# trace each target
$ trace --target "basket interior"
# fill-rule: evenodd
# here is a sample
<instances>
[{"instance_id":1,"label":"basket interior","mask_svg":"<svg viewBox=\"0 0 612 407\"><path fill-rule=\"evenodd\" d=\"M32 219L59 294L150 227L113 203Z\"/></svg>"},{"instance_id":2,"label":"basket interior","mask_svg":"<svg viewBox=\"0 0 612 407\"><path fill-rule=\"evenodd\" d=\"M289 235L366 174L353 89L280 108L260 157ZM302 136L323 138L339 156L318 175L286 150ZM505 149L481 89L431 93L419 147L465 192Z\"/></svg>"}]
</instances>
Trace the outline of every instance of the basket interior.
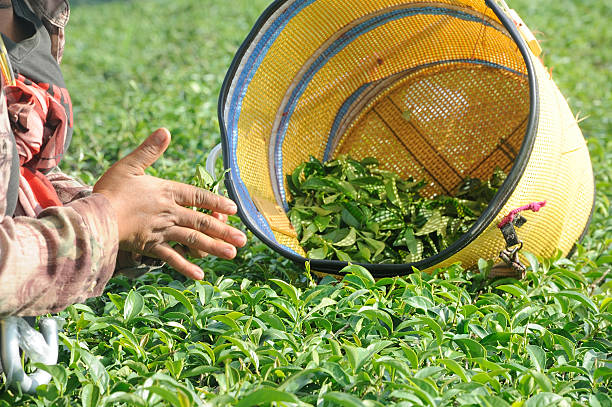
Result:
<instances>
[{"instance_id":1,"label":"basket interior","mask_svg":"<svg viewBox=\"0 0 612 407\"><path fill-rule=\"evenodd\" d=\"M384 167L399 174L429 181L424 194L453 194L465 177L489 178L497 166L509 172L523 143L530 110L528 78L525 64L516 44L483 1L403 2L387 0L357 2L304 0L276 2L262 17L237 56L231 71L223 108L226 165L230 170L236 199L248 226L258 234L277 244L280 250L303 256L299 242L288 231L283 211L290 197L285 187L285 176L311 155L326 161L346 152L356 158L376 157Z\"/></svg>"}]
</instances>

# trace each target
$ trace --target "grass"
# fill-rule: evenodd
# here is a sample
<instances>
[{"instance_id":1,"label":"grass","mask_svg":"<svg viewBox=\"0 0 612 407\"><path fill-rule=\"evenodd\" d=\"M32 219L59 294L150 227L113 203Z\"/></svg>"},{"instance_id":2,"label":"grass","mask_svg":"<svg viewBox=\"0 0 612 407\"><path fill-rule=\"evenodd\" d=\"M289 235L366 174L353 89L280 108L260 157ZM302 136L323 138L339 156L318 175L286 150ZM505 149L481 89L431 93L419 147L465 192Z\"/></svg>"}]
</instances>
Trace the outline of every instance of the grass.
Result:
<instances>
[{"instance_id":1,"label":"grass","mask_svg":"<svg viewBox=\"0 0 612 407\"><path fill-rule=\"evenodd\" d=\"M586 119L581 123L592 157L598 191L596 208L590 232L572 259L530 257L527 279L500 281L496 287L480 287L478 276L455 266L434 275L416 273L408 277L375 281L362 268L351 268L342 285L328 279L314 281L308 273L279 257L254 238L233 262L205 259L200 262L207 274L205 283L186 281L171 270L151 273L136 281L114 278L103 296L69 308L59 315L64 318L59 364L48 368L54 379L34 397L0 387L0 406L228 405L407 406L416 405L611 406L612 348L612 281L600 278L609 272L612 258L611 184L612 132L609 111L612 101L612 30L608 21L612 6L605 1L515 0L512 5L542 40L545 61L573 109ZM207 150L219 140L216 104L221 83L235 51L267 3L263 0L205 1L190 0L78 1L74 5L63 69L73 99L77 129L63 168L92 184L109 165L136 145L156 127L165 126L173 132L173 145L151 172L176 180L188 181Z\"/></svg>"}]
</instances>

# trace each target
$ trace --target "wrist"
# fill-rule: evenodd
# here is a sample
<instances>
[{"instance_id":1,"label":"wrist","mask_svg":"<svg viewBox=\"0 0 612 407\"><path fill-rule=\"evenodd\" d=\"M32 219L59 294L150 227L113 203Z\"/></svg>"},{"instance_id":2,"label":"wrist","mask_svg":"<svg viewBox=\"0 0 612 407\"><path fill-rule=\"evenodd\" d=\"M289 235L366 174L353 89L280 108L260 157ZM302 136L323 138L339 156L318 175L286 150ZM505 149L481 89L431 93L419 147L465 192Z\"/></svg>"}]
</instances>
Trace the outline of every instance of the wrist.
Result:
<instances>
[{"instance_id":1,"label":"wrist","mask_svg":"<svg viewBox=\"0 0 612 407\"><path fill-rule=\"evenodd\" d=\"M104 201L109 210L106 212L106 216L109 216L113 219L109 219L115 224L116 235L119 245L124 239L124 228L122 224L125 222L120 221L120 217L119 206L117 202L113 199L112 195L105 191L98 191L94 185L92 196L100 197L98 198Z\"/></svg>"}]
</instances>

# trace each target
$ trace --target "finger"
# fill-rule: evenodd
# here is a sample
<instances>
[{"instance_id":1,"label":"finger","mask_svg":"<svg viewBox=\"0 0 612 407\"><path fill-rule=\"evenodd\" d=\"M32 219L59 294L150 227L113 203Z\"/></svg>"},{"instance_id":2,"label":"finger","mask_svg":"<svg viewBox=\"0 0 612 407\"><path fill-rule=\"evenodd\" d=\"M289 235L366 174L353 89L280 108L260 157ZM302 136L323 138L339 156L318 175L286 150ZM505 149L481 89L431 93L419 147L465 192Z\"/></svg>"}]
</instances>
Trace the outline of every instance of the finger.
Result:
<instances>
[{"instance_id":1,"label":"finger","mask_svg":"<svg viewBox=\"0 0 612 407\"><path fill-rule=\"evenodd\" d=\"M131 168L138 174L144 173L144 170L160 158L167 148L170 142L171 137L169 131L163 127L154 132L141 144L132 152L118 162Z\"/></svg>"},{"instance_id":2,"label":"finger","mask_svg":"<svg viewBox=\"0 0 612 407\"><path fill-rule=\"evenodd\" d=\"M169 241L175 241L184 245L190 248L206 252L218 257L228 259L233 259L236 255L236 247L223 241L212 238L196 230L176 226L168 229L168 230L165 236Z\"/></svg>"},{"instance_id":3,"label":"finger","mask_svg":"<svg viewBox=\"0 0 612 407\"><path fill-rule=\"evenodd\" d=\"M171 247L182 256L186 258L188 254L190 257L200 259L208 256L208 253L196 249L190 248L180 244L176 244Z\"/></svg>"},{"instance_id":4,"label":"finger","mask_svg":"<svg viewBox=\"0 0 612 407\"><path fill-rule=\"evenodd\" d=\"M179 207L177 210L178 217L177 224L181 226L199 231L211 237L220 239L235 246L241 247L246 244L246 235L241 231L219 220L212 216L195 211L187 208Z\"/></svg>"},{"instance_id":5,"label":"finger","mask_svg":"<svg viewBox=\"0 0 612 407\"><path fill-rule=\"evenodd\" d=\"M224 223L226 223L228 219L228 215L216 212L212 212L211 215L212 216Z\"/></svg>"},{"instance_id":6,"label":"finger","mask_svg":"<svg viewBox=\"0 0 612 407\"><path fill-rule=\"evenodd\" d=\"M178 205L195 207L203 209L208 209L214 212L230 215L237 213L237 206L233 201L225 197L213 193L207 190L190 185L175 182L171 182L171 190L175 201Z\"/></svg>"},{"instance_id":7,"label":"finger","mask_svg":"<svg viewBox=\"0 0 612 407\"><path fill-rule=\"evenodd\" d=\"M178 253L168 244L164 243L156 246L151 250L150 254L166 262L177 271L186 277L197 280L203 280L204 274L200 267L188 261Z\"/></svg>"},{"instance_id":8,"label":"finger","mask_svg":"<svg viewBox=\"0 0 612 407\"><path fill-rule=\"evenodd\" d=\"M194 258L201 259L207 257L209 254L203 251L196 249L192 248L188 248L189 255Z\"/></svg>"}]
</instances>

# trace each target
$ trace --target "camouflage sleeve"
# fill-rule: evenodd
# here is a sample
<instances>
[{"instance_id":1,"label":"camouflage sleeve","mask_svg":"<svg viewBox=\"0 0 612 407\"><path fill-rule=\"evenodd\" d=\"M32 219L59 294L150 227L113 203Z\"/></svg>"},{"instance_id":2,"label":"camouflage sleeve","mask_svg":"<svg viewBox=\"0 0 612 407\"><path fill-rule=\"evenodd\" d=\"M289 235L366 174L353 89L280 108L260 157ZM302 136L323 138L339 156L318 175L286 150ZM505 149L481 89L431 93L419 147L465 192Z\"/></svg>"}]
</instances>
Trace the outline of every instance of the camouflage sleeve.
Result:
<instances>
[{"instance_id":1,"label":"camouflage sleeve","mask_svg":"<svg viewBox=\"0 0 612 407\"><path fill-rule=\"evenodd\" d=\"M87 298L100 295L114 271L118 247L116 220L109 202L105 197L99 194L94 194L88 197L74 201L63 207L52 207L41 212L38 218L16 217L16 218L4 217L0 219L0 317L11 315L39 315L51 312L57 312L74 303L83 301Z\"/></svg>"},{"instance_id":2,"label":"camouflage sleeve","mask_svg":"<svg viewBox=\"0 0 612 407\"><path fill-rule=\"evenodd\" d=\"M59 167L55 167L50 172L46 174L47 179L50 181L56 192L61 202L65 205L74 201L91 195L92 191L92 187L83 183L79 180L67 175L60 170Z\"/></svg>"}]
</instances>

